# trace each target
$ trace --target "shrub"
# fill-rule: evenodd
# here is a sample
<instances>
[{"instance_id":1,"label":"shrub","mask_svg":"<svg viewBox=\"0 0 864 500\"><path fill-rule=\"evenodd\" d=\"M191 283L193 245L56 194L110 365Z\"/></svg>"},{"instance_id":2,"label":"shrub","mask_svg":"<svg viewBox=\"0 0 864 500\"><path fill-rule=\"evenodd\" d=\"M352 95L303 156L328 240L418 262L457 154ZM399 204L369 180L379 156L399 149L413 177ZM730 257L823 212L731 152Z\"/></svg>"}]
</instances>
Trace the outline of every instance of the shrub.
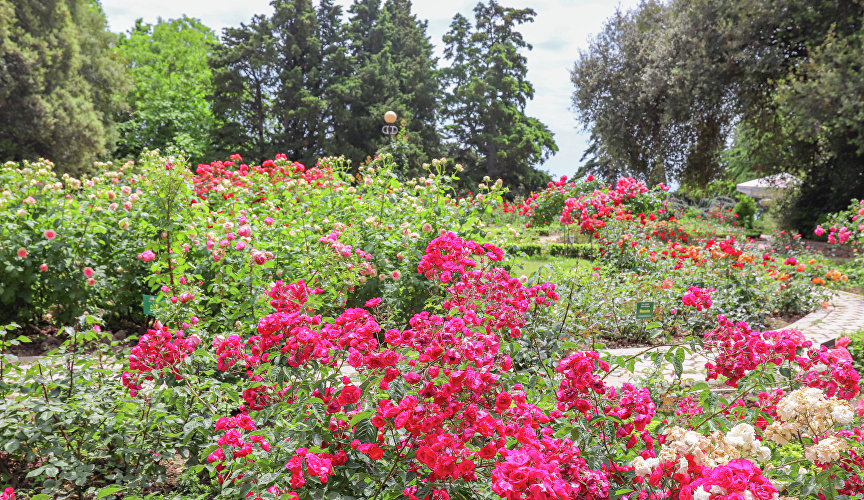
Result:
<instances>
[{"instance_id":1,"label":"shrub","mask_svg":"<svg viewBox=\"0 0 864 500\"><path fill-rule=\"evenodd\" d=\"M586 260L594 260L597 255L597 247L587 244L559 244L555 243L550 245L548 251L549 255L559 257L574 258L578 258Z\"/></svg>"},{"instance_id":2,"label":"shrub","mask_svg":"<svg viewBox=\"0 0 864 500\"><path fill-rule=\"evenodd\" d=\"M738 196L738 200L733 210L733 211L738 217L738 222L748 229L753 229L754 218L757 208L755 200L751 197L743 194Z\"/></svg>"}]
</instances>

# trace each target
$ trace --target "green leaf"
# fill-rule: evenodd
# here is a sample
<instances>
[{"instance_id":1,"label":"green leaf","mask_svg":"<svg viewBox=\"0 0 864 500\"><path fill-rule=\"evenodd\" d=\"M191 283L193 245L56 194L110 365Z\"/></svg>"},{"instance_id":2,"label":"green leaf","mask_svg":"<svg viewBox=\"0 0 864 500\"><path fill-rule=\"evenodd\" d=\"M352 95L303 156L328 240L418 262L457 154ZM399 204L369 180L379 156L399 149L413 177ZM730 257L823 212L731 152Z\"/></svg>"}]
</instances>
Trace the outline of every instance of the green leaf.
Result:
<instances>
[{"instance_id":1,"label":"green leaf","mask_svg":"<svg viewBox=\"0 0 864 500\"><path fill-rule=\"evenodd\" d=\"M349 427L353 427L359 422L369 418L373 413L370 411L363 411L353 416L349 424Z\"/></svg>"},{"instance_id":2,"label":"green leaf","mask_svg":"<svg viewBox=\"0 0 864 500\"><path fill-rule=\"evenodd\" d=\"M3 446L3 447L6 452L11 453L20 448L19 440L13 439L9 441Z\"/></svg>"},{"instance_id":3,"label":"green leaf","mask_svg":"<svg viewBox=\"0 0 864 500\"><path fill-rule=\"evenodd\" d=\"M96 499L100 499L118 492L123 490L125 487L113 485L100 489L96 495Z\"/></svg>"},{"instance_id":4,"label":"green leaf","mask_svg":"<svg viewBox=\"0 0 864 500\"><path fill-rule=\"evenodd\" d=\"M676 356L671 358L671 360L673 367L676 376L680 378L683 372L683 365L681 360Z\"/></svg>"}]
</instances>

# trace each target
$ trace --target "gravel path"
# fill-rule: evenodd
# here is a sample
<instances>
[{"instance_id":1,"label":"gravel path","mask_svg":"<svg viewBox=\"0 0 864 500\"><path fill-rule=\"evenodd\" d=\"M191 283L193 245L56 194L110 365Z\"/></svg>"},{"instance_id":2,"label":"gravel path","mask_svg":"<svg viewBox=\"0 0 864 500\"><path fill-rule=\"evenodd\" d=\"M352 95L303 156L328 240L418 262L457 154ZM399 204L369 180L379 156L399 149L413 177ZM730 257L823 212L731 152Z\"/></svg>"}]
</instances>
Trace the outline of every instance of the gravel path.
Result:
<instances>
[{"instance_id":1,"label":"gravel path","mask_svg":"<svg viewBox=\"0 0 864 500\"><path fill-rule=\"evenodd\" d=\"M785 328L801 330L808 339L817 345L833 341L839 337L864 328L864 297L844 292L837 292L827 308L815 311ZM606 383L619 386L624 382L632 381L653 369L653 363L649 360L638 359L635 368L635 373L631 374L622 368L617 369L605 379ZM704 353L696 352L684 360L682 378L697 381L704 381L706 372L704 366L708 359ZM612 349L604 352L618 356L633 356L645 351L645 347ZM18 361L23 365L31 364L42 356L21 356ZM664 362L663 371L665 376L672 380L673 372L670 363ZM353 377L357 374L351 367L345 366L342 371L344 375Z\"/></svg>"},{"instance_id":2,"label":"gravel path","mask_svg":"<svg viewBox=\"0 0 864 500\"><path fill-rule=\"evenodd\" d=\"M815 345L826 343L864 327L864 297L846 292L836 292L828 307L811 313L785 328L800 330ZM684 360L682 378L703 381L706 374L704 366L708 359L704 353L696 352ZM636 362L635 373L631 374L622 369L617 370L606 378L605 382L617 385L629 381L644 374L654 366L650 360L640 360ZM643 348L624 348L607 350L610 354L618 356L631 356L646 350ZM674 375L671 366L664 366L664 374L671 379Z\"/></svg>"}]
</instances>

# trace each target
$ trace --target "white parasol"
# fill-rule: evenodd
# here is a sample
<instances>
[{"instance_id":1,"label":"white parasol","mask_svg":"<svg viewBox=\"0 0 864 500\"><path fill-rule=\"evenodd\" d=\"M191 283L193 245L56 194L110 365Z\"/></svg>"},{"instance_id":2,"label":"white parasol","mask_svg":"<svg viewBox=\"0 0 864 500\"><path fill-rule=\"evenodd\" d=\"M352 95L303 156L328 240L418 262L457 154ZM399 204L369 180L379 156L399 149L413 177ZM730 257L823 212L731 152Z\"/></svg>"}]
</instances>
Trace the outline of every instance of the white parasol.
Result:
<instances>
[{"instance_id":1,"label":"white parasol","mask_svg":"<svg viewBox=\"0 0 864 500\"><path fill-rule=\"evenodd\" d=\"M737 191L757 199L764 198L777 198L781 197L784 191L801 183L801 180L787 173L782 173L774 175L752 180L735 185Z\"/></svg>"}]
</instances>

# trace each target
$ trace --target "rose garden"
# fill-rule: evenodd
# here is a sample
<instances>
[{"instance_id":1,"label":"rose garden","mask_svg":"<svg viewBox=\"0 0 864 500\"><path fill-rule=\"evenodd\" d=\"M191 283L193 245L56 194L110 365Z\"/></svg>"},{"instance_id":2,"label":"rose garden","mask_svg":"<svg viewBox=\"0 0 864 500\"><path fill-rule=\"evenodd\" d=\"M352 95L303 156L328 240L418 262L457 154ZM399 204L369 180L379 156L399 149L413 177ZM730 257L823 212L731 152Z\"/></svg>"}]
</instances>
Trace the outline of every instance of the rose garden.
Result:
<instances>
[{"instance_id":1,"label":"rose garden","mask_svg":"<svg viewBox=\"0 0 864 500\"><path fill-rule=\"evenodd\" d=\"M864 362L864 335L859 325L823 344L787 324L827 310L841 289L860 293L864 275L860 252L864 206L856 201L811 235L781 233L761 240L746 232L728 206L699 209L658 187L625 177L608 186L592 178L561 180L520 202L507 198L501 183L488 178L468 195L457 195L458 169L434 160L419 178L402 179L387 154L353 171L338 157L307 167L279 155L258 165L232 159L193 167L178 153L156 151L126 164L101 163L93 177L57 176L46 161L0 165L0 303L0 486L8 487L3 498L463 498L747 500L861 498L864 493L864 414L858 370ZM819 236L830 240L817 252L808 241ZM846 260L830 257L836 249L850 252Z\"/></svg>"}]
</instances>

